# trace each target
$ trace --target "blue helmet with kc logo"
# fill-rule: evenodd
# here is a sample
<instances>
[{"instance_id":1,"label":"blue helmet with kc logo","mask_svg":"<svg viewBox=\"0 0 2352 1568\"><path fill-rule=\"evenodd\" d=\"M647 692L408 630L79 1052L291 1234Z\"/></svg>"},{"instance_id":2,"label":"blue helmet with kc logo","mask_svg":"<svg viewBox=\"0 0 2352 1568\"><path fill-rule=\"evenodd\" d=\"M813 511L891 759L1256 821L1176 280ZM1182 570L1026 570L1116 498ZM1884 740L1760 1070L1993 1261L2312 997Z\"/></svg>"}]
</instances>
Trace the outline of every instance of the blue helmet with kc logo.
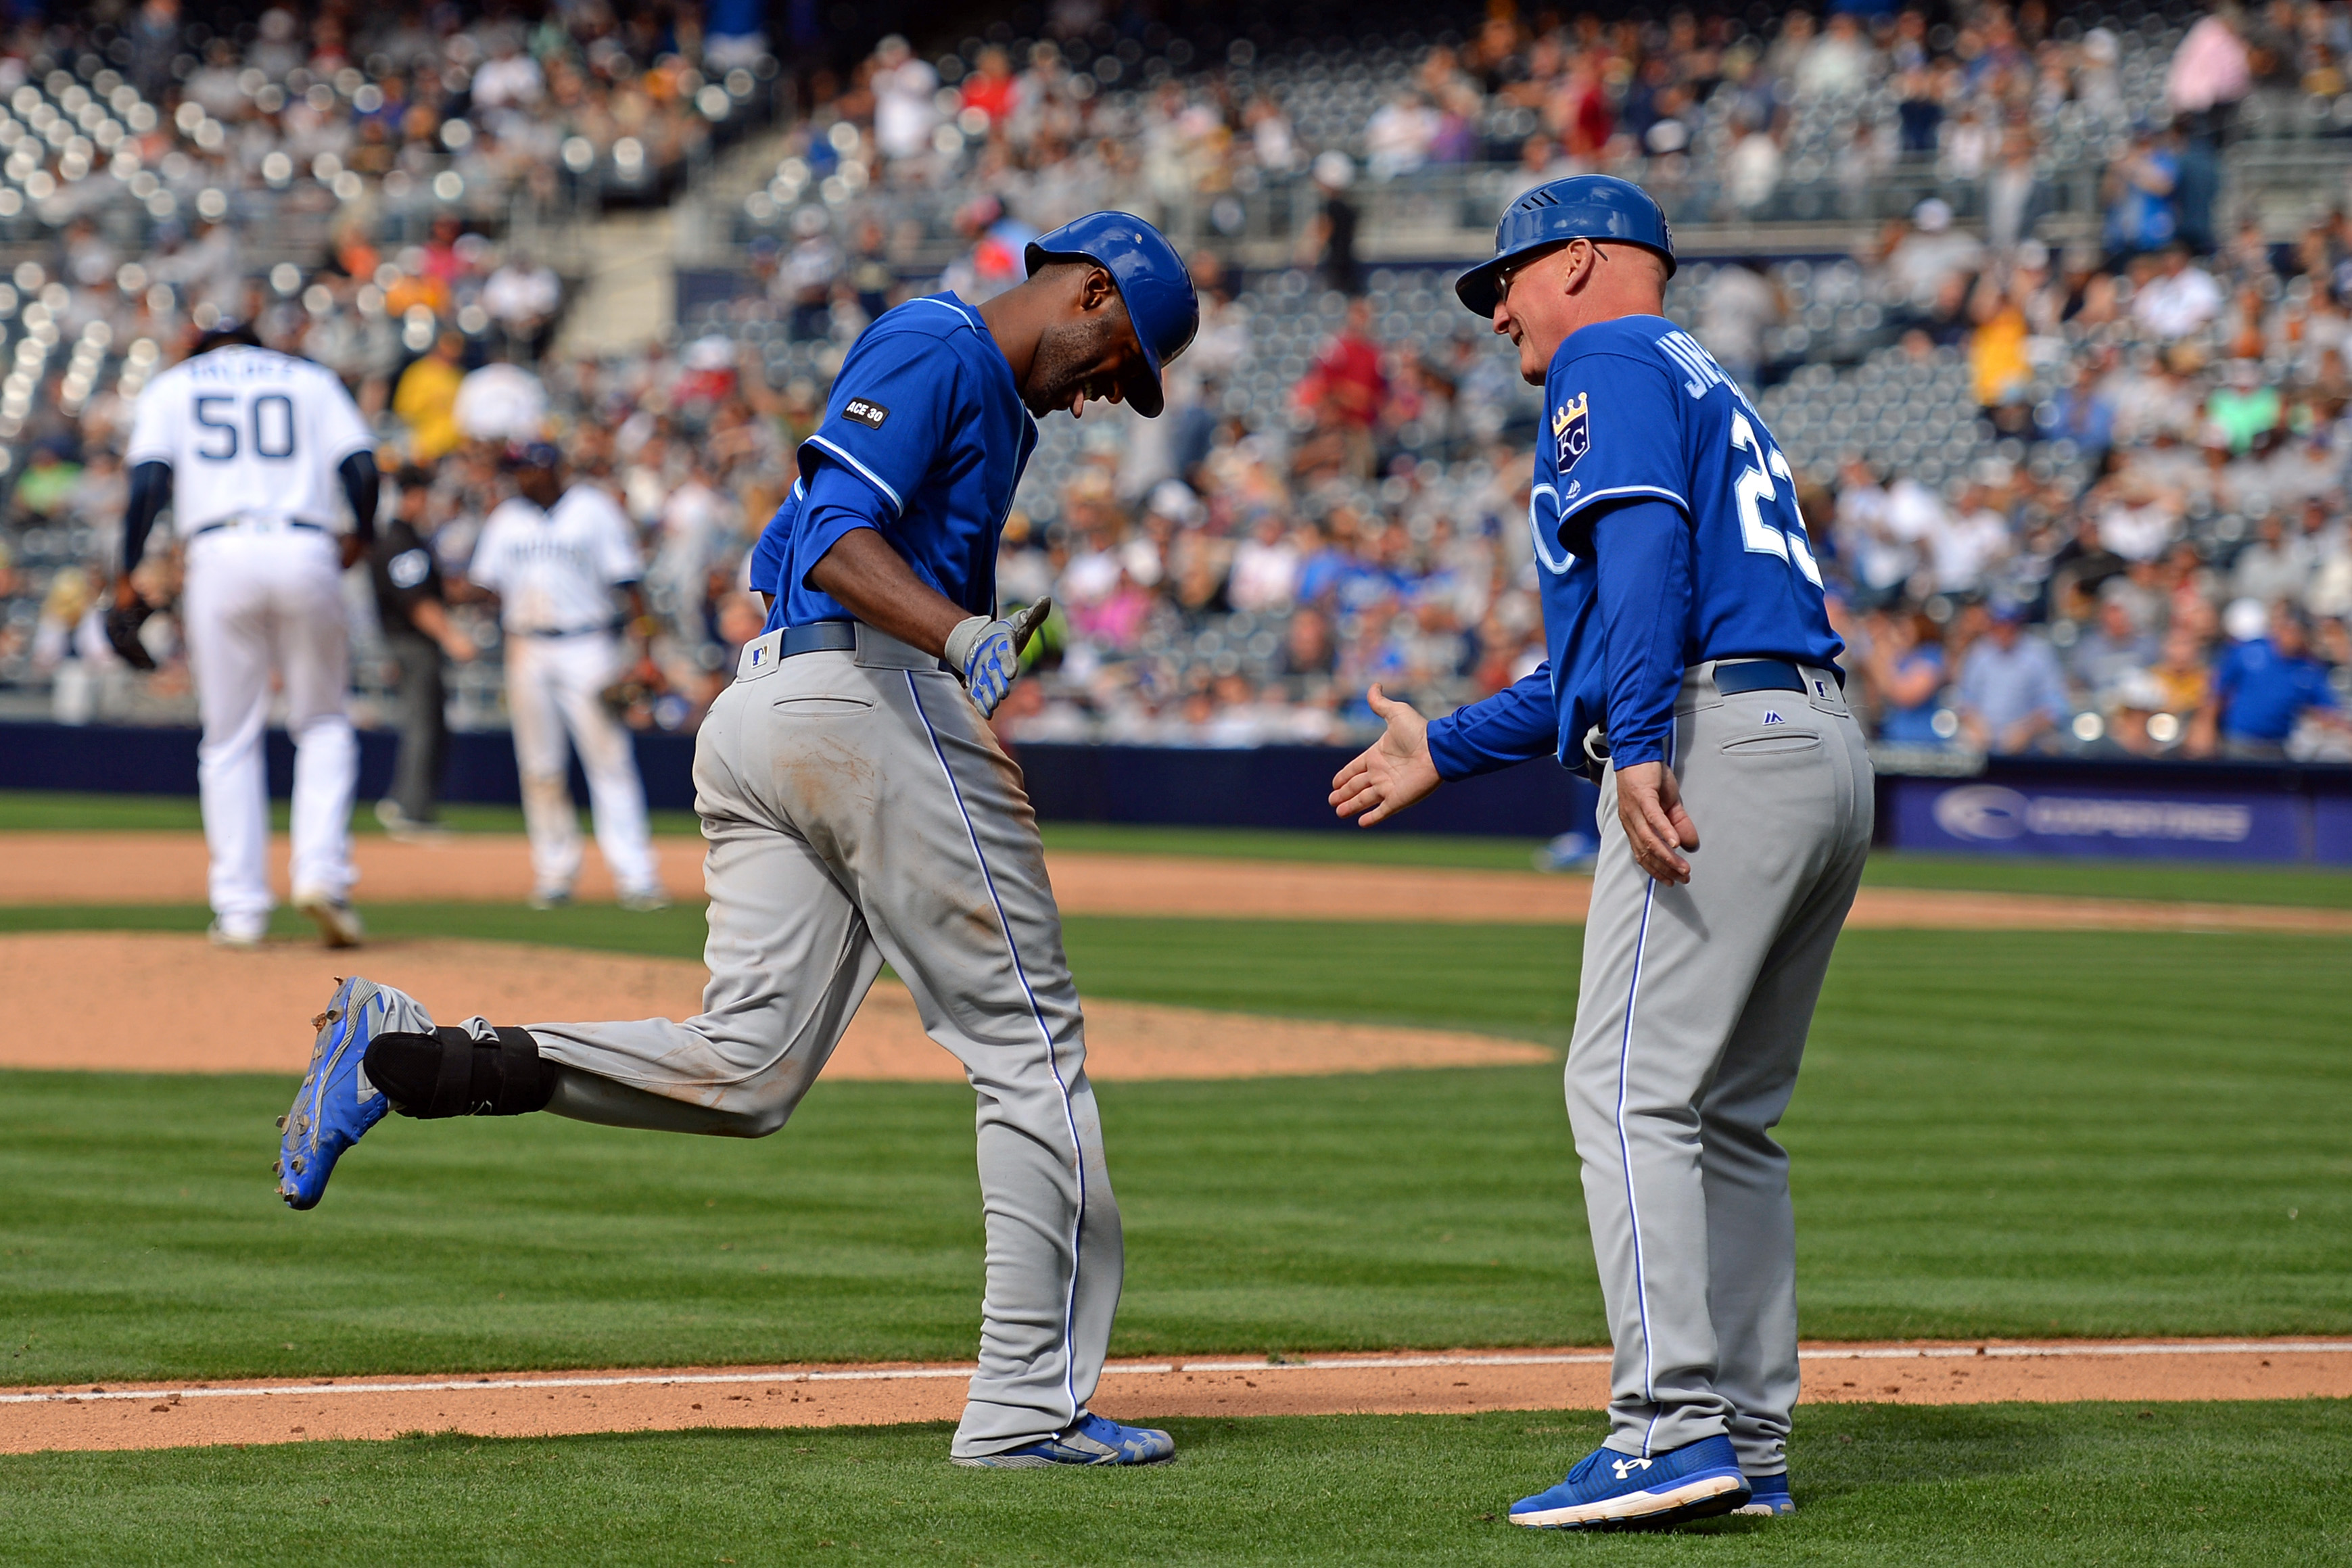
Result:
<instances>
[{"instance_id":1,"label":"blue helmet with kc logo","mask_svg":"<svg viewBox=\"0 0 2352 1568\"><path fill-rule=\"evenodd\" d=\"M1575 238L1634 244L1653 251L1664 260L1669 278L1676 269L1671 227L1659 204L1637 184L1611 175L1575 175L1553 181L1525 193L1507 208L1497 226L1495 256L1458 278L1455 292L1466 308L1480 315L1491 317L1498 301L1497 274L1513 262Z\"/></svg>"}]
</instances>

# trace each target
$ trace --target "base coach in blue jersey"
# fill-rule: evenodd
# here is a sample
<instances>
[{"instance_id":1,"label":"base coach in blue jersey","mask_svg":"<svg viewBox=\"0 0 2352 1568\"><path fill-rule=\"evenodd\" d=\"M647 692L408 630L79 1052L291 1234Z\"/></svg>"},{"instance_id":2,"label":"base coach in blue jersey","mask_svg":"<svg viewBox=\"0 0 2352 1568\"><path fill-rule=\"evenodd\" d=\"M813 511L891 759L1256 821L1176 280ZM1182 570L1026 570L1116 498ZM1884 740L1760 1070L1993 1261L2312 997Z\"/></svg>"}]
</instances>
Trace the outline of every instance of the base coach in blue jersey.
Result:
<instances>
[{"instance_id":1,"label":"base coach in blue jersey","mask_svg":"<svg viewBox=\"0 0 2352 1568\"><path fill-rule=\"evenodd\" d=\"M977 307L947 293L910 300L879 317L845 356L821 425L798 451L799 481L754 549L751 583L772 601L772 616L698 730L695 773L709 905L704 1011L687 1020L438 1027L410 997L364 980L349 981L326 1011L310 1073L286 1124L282 1190L296 1207L315 1204L338 1155L391 1106L416 1116L540 1111L625 1126L745 1136L775 1133L813 1084L885 960L909 989L929 1034L961 1060L975 1092L986 1270L978 1367L950 1456L991 1467L1150 1463L1173 1452L1169 1437L1090 1413L1121 1286L1123 1243L1085 1061L1083 1019L1023 778L985 722L1019 673L1021 645L1045 607L999 619L993 576L1001 529L1038 434L1034 417L1100 399L1160 413L1162 368L1191 342L1199 311L1186 268L1165 239L1140 218L1101 212L1043 236L1027 249L1028 280Z\"/></svg>"},{"instance_id":2,"label":"base coach in blue jersey","mask_svg":"<svg viewBox=\"0 0 2352 1568\"><path fill-rule=\"evenodd\" d=\"M1579 175L1522 195L1501 221L1495 257L1461 278L1456 292L1517 347L1522 376L1545 389L1529 518L1542 583L1549 660L1515 687L1433 723L1372 689L1388 732L1334 779L1334 808L1370 824L1454 779L1546 754L1591 771L1601 785L1601 841L1565 1087L1614 1348L1611 1437L1553 1489L1513 1505L1512 1521L1541 1529L1657 1525L1723 1512L1791 1512L1784 1448L1799 1388L1793 1229L1785 1154L1769 1134L1789 1103L1819 988L1864 864L1873 821L1872 775L1861 735L1844 703L1821 579L1786 459L1746 393L1660 311L1675 265L1670 227L1649 195L1622 179Z\"/></svg>"}]
</instances>

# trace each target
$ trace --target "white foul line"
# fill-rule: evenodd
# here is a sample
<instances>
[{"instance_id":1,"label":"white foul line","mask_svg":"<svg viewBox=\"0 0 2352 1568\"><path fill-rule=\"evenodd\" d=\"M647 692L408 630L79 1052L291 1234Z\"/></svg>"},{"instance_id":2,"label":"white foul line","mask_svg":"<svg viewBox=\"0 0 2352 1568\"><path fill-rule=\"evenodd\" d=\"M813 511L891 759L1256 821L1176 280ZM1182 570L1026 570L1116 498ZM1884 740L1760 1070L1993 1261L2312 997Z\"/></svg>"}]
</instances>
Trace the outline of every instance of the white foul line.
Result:
<instances>
[{"instance_id":1,"label":"white foul line","mask_svg":"<svg viewBox=\"0 0 2352 1568\"><path fill-rule=\"evenodd\" d=\"M270 1386L67 1390L0 1394L0 1405L92 1402L105 1400L232 1398L639 1386L807 1384L969 1379L977 1368L967 1364L837 1371L513 1377L394 1383L355 1382ZM2352 1354L2352 1341L2181 1343L2143 1342L2106 1344L2011 1344L1829 1348L1800 1351L1800 1361L1948 1359L2029 1359L2143 1355ZM1612 1358L1607 1352L1446 1354L1132 1363L1107 1364L1105 1375L1410 1369L1454 1367L1607 1364Z\"/></svg>"}]
</instances>

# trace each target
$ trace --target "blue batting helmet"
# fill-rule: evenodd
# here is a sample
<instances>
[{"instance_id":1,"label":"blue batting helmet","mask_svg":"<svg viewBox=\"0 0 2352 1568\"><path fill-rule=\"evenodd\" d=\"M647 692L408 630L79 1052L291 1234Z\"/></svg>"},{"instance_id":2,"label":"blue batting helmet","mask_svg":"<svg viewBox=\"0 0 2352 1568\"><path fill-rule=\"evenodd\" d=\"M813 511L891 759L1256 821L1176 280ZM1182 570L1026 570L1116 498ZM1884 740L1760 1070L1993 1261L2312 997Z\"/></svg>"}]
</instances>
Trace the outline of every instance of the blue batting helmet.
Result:
<instances>
[{"instance_id":1,"label":"blue batting helmet","mask_svg":"<svg viewBox=\"0 0 2352 1568\"><path fill-rule=\"evenodd\" d=\"M1473 312L1491 318L1499 298L1496 276L1511 262L1528 254L1576 238L1636 244L1661 256L1670 278L1676 268L1671 227L1657 202L1632 182L1608 175L1577 175L1553 181L1527 192L1510 205L1497 225L1495 256L1457 279L1456 295Z\"/></svg>"},{"instance_id":2,"label":"blue batting helmet","mask_svg":"<svg viewBox=\"0 0 2352 1568\"><path fill-rule=\"evenodd\" d=\"M1130 213L1106 211L1087 214L1031 241L1025 251L1026 270L1031 276L1051 260L1091 259L1109 272L1120 294L1150 374L1125 389L1126 399L1147 417L1156 417L1164 407L1161 371L1191 344L1199 324L1199 303L1191 277L1176 250L1153 225Z\"/></svg>"}]
</instances>

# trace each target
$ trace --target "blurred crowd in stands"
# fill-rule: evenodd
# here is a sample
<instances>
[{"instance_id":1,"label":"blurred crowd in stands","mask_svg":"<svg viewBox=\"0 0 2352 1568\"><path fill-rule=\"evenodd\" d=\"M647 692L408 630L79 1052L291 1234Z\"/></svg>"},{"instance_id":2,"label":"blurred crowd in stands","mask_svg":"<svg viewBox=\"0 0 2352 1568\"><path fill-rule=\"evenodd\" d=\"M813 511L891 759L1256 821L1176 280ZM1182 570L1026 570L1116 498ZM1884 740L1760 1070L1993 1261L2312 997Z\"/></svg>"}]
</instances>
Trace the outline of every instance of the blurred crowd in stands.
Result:
<instances>
[{"instance_id":1,"label":"blurred crowd in stands","mask_svg":"<svg viewBox=\"0 0 2352 1568\"><path fill-rule=\"evenodd\" d=\"M92 5L60 16L28 7L0 38L0 145L7 153L0 222L13 232L97 220L112 243L152 250L164 264L212 225L310 225L420 238L438 213L498 226L519 206L667 198L704 158L710 142L763 120L777 67L758 34L717 36L692 5L572 5L530 10L278 5L237 17L232 31L182 14L180 0L147 0L134 7Z\"/></svg>"},{"instance_id":2,"label":"blurred crowd in stands","mask_svg":"<svg viewBox=\"0 0 2352 1568\"><path fill-rule=\"evenodd\" d=\"M2275 79L2326 93L2347 11L2294 4L2195 24L2134 77L2116 35L2028 5L1882 18L1524 26L1509 19L1398 58L1409 86L1366 101L1374 73L1337 57L1254 97L1246 49L1208 72L1178 37L1145 44L1083 4L1055 6L1056 37L1023 52L981 40L943 70L891 38L843 82L819 82L770 201L779 234L749 250L750 293L635 353L583 357L556 350L568 286L517 241L452 200L415 232L390 204L347 204L323 254L253 275L229 222L194 222L135 252L88 214L0 288L0 318L71 364L33 361L37 394L0 407L15 465L0 580L0 685L51 683L60 714L131 714L184 674L134 684L111 660L91 612L116 543L129 401L195 329L231 315L342 373L382 433L391 507L430 539L453 583L503 482L496 457L510 440L551 434L575 473L609 486L644 531L663 676L630 714L635 724L690 727L761 621L740 574L848 341L890 303L943 285L977 299L1015 280L1029 229L1139 191L1247 187L1251 172L1317 169L1324 202L1294 266L1244 276L1202 254L1202 331L1172 376L1167 416L1052 420L1007 531L1000 580L1008 604L1052 592L1059 609L1000 723L1012 737L1220 745L1342 739L1365 729L1370 681L1440 711L1517 679L1543 656L1527 513L1532 403L1435 268L1380 267L1357 259L1350 183L1503 152L1537 176L1702 155L1720 129L1728 169L1761 171L1808 102L1843 93L1892 103L1838 158L1923 162L1944 183L1841 268L1758 264L1689 266L1669 304L1759 399L1791 458L1850 653L1851 689L1883 744L1916 750L2352 758L2345 707L2352 575L2344 466L2352 447L2352 220L2324 207L2292 238L2266 237L2214 184L2233 102ZM172 127L218 65L220 155L295 131L320 84L353 149L469 134L499 148L579 130L589 110L652 139L667 98L649 78L698 55L681 27L580 8L532 27L437 27L322 11L293 30L264 18L239 56L196 45L197 73L145 87ZM941 280L896 265L881 188L952 178L969 247ZM2062 231L2031 172L2049 129L2118 125L2101 151L2100 208ZM497 723L496 626L462 604L457 618L482 656L456 684L459 722ZM243 82L274 44L310 82L278 99ZM331 44L367 68L349 92L314 57ZM355 94L406 106L387 121Z\"/></svg>"}]
</instances>

